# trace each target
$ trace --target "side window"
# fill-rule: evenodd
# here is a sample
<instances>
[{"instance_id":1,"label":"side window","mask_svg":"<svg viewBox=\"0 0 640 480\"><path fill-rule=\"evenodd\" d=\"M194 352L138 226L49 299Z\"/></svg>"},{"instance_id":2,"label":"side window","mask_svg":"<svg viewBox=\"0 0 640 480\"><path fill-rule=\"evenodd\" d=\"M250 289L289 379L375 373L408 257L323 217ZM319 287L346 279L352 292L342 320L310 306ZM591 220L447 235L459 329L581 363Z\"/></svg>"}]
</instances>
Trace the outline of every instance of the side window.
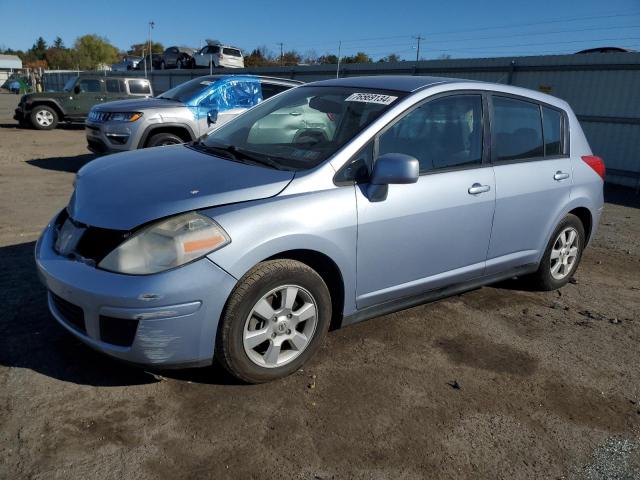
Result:
<instances>
[{"instance_id":1,"label":"side window","mask_svg":"<svg viewBox=\"0 0 640 480\"><path fill-rule=\"evenodd\" d=\"M482 99L480 95L455 95L429 101L406 115L380 136L378 142L378 155L389 153L402 153L410 155L418 159L421 173L436 170L476 164L480 165L482 161Z\"/></svg>"},{"instance_id":2,"label":"side window","mask_svg":"<svg viewBox=\"0 0 640 480\"><path fill-rule=\"evenodd\" d=\"M106 91L110 93L121 93L125 91L124 86L124 84L122 80L114 79L107 79L105 83L106 83Z\"/></svg>"},{"instance_id":3,"label":"side window","mask_svg":"<svg viewBox=\"0 0 640 480\"><path fill-rule=\"evenodd\" d=\"M142 80L128 80L129 90L130 94L135 94L150 95L151 93L150 86L148 81Z\"/></svg>"},{"instance_id":4,"label":"side window","mask_svg":"<svg viewBox=\"0 0 640 480\"><path fill-rule=\"evenodd\" d=\"M291 87L262 82L261 84L262 92L262 96L264 100L265 100L277 94L289 89Z\"/></svg>"},{"instance_id":5,"label":"side window","mask_svg":"<svg viewBox=\"0 0 640 480\"><path fill-rule=\"evenodd\" d=\"M544 153L542 131L542 124L539 105L525 101L505 97L493 96L494 120L493 130L497 161L501 161L542 157Z\"/></svg>"},{"instance_id":6,"label":"side window","mask_svg":"<svg viewBox=\"0 0 640 480\"><path fill-rule=\"evenodd\" d=\"M562 127L562 116L560 111L547 107L542 107L543 115L544 152L544 156L553 156L560 155L563 153L561 137Z\"/></svg>"},{"instance_id":7,"label":"side window","mask_svg":"<svg viewBox=\"0 0 640 480\"><path fill-rule=\"evenodd\" d=\"M100 80L90 79L84 79L79 82L79 85L82 92L100 92L101 90Z\"/></svg>"}]
</instances>

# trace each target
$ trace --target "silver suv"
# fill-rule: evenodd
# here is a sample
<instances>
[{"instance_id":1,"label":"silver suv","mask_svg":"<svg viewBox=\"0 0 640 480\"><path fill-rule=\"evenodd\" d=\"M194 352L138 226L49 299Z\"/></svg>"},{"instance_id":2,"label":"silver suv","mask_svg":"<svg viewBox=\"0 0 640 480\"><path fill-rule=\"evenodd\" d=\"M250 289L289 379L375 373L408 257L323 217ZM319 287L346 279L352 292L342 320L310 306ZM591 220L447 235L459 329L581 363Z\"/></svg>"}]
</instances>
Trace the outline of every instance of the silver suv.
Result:
<instances>
[{"instance_id":1,"label":"silver suv","mask_svg":"<svg viewBox=\"0 0 640 480\"><path fill-rule=\"evenodd\" d=\"M207 45L193 55L196 67L219 68L244 68L244 59L241 51L239 48L221 45Z\"/></svg>"},{"instance_id":2,"label":"silver suv","mask_svg":"<svg viewBox=\"0 0 640 480\"><path fill-rule=\"evenodd\" d=\"M231 119L265 99L296 86L302 82L275 78L244 75L211 75L197 78L182 84L154 98L117 101L97 105L90 110L86 124L86 134L88 149L96 153L104 153L184 143L195 139L226 123Z\"/></svg>"}]
</instances>

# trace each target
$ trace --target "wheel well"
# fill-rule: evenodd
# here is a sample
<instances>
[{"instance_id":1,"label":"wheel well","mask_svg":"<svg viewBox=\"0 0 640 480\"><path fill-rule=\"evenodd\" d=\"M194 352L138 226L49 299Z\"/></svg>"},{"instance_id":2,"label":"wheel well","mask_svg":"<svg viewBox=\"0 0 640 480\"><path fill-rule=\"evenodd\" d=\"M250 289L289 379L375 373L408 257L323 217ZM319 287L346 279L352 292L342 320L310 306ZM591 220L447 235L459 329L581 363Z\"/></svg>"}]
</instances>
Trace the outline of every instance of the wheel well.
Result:
<instances>
[{"instance_id":1,"label":"wheel well","mask_svg":"<svg viewBox=\"0 0 640 480\"><path fill-rule=\"evenodd\" d=\"M582 223L585 231L586 241L589 242L592 229L592 219L590 211L584 207L578 207L569 212L569 213L574 215L578 217Z\"/></svg>"},{"instance_id":2,"label":"wheel well","mask_svg":"<svg viewBox=\"0 0 640 480\"><path fill-rule=\"evenodd\" d=\"M334 261L326 255L316 251L300 249L282 252L265 260L284 259L296 260L307 265L316 271L322 278L328 287L332 302L332 316L330 328L333 330L341 326L344 303L344 282L340 270Z\"/></svg>"},{"instance_id":3,"label":"wheel well","mask_svg":"<svg viewBox=\"0 0 640 480\"><path fill-rule=\"evenodd\" d=\"M31 111L33 111L34 107L41 106L46 106L53 109L56 113L58 116L58 120L63 120L64 116L64 114L61 110L59 106L54 102L46 101L35 101L31 106Z\"/></svg>"},{"instance_id":4,"label":"wheel well","mask_svg":"<svg viewBox=\"0 0 640 480\"><path fill-rule=\"evenodd\" d=\"M150 139L153 136L160 133L170 133L175 135L181 138L185 142L191 141L192 137L190 133L186 128L177 126L160 126L149 131L147 135L144 143L144 147L147 147Z\"/></svg>"}]
</instances>

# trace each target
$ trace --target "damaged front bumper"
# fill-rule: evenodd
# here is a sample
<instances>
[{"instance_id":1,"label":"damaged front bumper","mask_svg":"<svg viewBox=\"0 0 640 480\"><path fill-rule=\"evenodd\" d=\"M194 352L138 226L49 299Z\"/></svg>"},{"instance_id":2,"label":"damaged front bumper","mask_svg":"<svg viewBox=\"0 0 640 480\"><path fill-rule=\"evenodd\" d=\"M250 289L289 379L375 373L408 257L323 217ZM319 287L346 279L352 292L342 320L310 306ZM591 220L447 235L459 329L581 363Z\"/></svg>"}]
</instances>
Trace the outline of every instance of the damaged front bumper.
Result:
<instances>
[{"instance_id":1,"label":"damaged front bumper","mask_svg":"<svg viewBox=\"0 0 640 480\"><path fill-rule=\"evenodd\" d=\"M58 322L84 343L101 352L125 361L148 366L172 368L207 365L212 361L218 323L225 303L237 280L206 258L175 269L156 274L135 276L108 272L82 262L58 255L54 250L55 232L53 222L45 230L36 245L36 261L39 274L48 291L49 309Z\"/></svg>"}]
</instances>

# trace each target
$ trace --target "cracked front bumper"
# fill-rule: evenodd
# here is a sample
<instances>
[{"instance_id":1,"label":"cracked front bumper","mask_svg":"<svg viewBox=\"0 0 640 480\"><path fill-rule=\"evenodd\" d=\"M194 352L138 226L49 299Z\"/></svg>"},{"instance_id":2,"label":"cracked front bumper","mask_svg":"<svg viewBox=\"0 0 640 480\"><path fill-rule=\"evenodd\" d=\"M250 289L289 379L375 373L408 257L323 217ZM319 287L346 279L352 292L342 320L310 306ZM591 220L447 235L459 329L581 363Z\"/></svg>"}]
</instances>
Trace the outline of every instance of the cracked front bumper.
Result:
<instances>
[{"instance_id":1,"label":"cracked front bumper","mask_svg":"<svg viewBox=\"0 0 640 480\"><path fill-rule=\"evenodd\" d=\"M51 223L45 230L36 245L36 261L39 274L48 291L49 309L58 322L84 343L97 350L119 359L138 364L168 368L210 364L212 362L218 322L227 299L237 280L206 258L172 270L152 275L125 275L101 270L76 260L58 255L53 248L55 231Z\"/></svg>"}]
</instances>

